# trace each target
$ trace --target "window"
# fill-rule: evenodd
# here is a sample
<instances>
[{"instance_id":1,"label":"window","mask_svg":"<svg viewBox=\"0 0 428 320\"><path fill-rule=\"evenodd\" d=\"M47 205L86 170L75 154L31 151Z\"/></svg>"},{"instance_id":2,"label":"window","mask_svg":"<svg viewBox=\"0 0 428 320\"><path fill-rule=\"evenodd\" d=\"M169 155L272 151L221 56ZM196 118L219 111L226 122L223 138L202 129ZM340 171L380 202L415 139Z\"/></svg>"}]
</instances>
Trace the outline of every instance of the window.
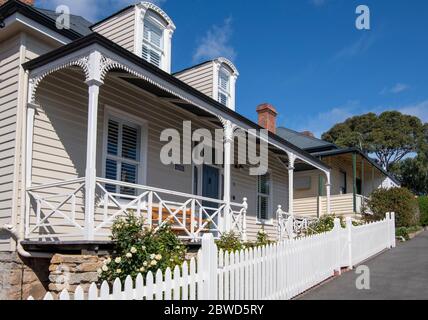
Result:
<instances>
[{"instance_id":1,"label":"window","mask_svg":"<svg viewBox=\"0 0 428 320\"><path fill-rule=\"evenodd\" d=\"M230 98L230 75L228 71L223 68L221 68L219 72L218 89L218 101L223 104L223 105L228 106Z\"/></svg>"},{"instance_id":2,"label":"window","mask_svg":"<svg viewBox=\"0 0 428 320\"><path fill-rule=\"evenodd\" d=\"M340 185L340 191L339 189L340 194L346 194L347 192L347 177L346 172L342 171L340 171L341 180Z\"/></svg>"},{"instance_id":3,"label":"window","mask_svg":"<svg viewBox=\"0 0 428 320\"><path fill-rule=\"evenodd\" d=\"M141 147L141 143L140 139L141 135L141 127L123 120L116 118L109 118L107 132L107 144L105 168L105 178L134 184L137 184L141 168L140 153ZM136 191L134 188L120 187L113 185L106 185L106 189L110 192L128 195L136 195Z\"/></svg>"},{"instance_id":4,"label":"window","mask_svg":"<svg viewBox=\"0 0 428 320\"><path fill-rule=\"evenodd\" d=\"M270 174L268 173L266 174L258 177L258 186L257 209L257 215L258 219L265 220L266 220L270 219L269 215L270 207L271 182Z\"/></svg>"},{"instance_id":5,"label":"window","mask_svg":"<svg viewBox=\"0 0 428 320\"><path fill-rule=\"evenodd\" d=\"M159 26L148 16L144 19L143 34L142 58L158 67L162 67L161 66L163 51L163 29Z\"/></svg>"}]
</instances>

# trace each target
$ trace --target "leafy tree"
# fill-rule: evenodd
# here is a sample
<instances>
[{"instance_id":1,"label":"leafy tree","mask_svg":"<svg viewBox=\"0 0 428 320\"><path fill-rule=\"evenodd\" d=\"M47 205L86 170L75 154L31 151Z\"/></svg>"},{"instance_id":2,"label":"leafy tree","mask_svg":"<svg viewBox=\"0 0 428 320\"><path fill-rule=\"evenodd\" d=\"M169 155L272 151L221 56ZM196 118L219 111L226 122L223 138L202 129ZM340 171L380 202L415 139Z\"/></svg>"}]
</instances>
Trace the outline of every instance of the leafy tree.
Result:
<instances>
[{"instance_id":1,"label":"leafy tree","mask_svg":"<svg viewBox=\"0 0 428 320\"><path fill-rule=\"evenodd\" d=\"M418 195L428 195L428 162L421 156L419 156L415 158L408 158L394 165L391 169L394 173L400 182L402 186L408 188L414 193Z\"/></svg>"},{"instance_id":2,"label":"leafy tree","mask_svg":"<svg viewBox=\"0 0 428 320\"><path fill-rule=\"evenodd\" d=\"M370 113L350 118L344 122L337 124L321 137L325 140L334 143L341 147L356 147L366 153L371 153L375 154L378 160L379 164L388 170L393 165L412 153L427 149L428 126L423 124L419 118L412 116L404 115L397 111L386 111L378 116L374 113Z\"/></svg>"},{"instance_id":3,"label":"leafy tree","mask_svg":"<svg viewBox=\"0 0 428 320\"><path fill-rule=\"evenodd\" d=\"M375 220L384 219L386 212L395 212L396 223L396 227L410 227L419 224L419 206L416 198L407 188L393 188L391 189L378 189L373 192L368 203L369 208L373 211L373 216L364 216L368 220Z\"/></svg>"}]
</instances>

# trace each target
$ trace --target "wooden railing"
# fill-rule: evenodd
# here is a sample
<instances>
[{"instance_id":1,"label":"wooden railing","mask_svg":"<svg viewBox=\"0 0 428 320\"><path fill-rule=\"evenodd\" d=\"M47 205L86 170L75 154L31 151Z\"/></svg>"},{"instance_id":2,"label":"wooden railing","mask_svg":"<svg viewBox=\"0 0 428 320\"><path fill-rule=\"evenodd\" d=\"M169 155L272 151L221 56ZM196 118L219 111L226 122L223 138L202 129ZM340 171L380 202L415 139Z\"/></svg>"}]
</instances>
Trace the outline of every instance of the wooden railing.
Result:
<instances>
[{"instance_id":1,"label":"wooden railing","mask_svg":"<svg viewBox=\"0 0 428 320\"><path fill-rule=\"evenodd\" d=\"M111 226L117 218L133 212L139 217L143 217L147 226L157 230L168 223L181 239L196 241L201 239L204 233L211 233L218 238L222 233L232 231L240 235L242 239L246 240L246 223L247 201L245 197L242 203L227 203L222 200L208 198L169 190L105 179L96 178L96 200L94 214L94 221L90 224L93 229L91 233L98 239L107 239L111 234ZM25 235L27 239L64 240L84 240L87 234L88 222L85 218L85 178L32 187L27 190L30 200L30 207L26 215L26 222Z\"/></svg>"}]
</instances>

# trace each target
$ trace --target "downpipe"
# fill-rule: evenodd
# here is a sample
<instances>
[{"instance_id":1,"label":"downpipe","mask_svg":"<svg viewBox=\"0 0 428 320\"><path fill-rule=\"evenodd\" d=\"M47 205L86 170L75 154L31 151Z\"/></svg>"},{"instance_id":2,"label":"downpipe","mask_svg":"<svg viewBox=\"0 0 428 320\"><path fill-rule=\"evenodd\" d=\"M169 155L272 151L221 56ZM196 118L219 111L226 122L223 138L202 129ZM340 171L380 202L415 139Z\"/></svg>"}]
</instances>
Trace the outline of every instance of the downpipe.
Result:
<instances>
[{"instance_id":1,"label":"downpipe","mask_svg":"<svg viewBox=\"0 0 428 320\"><path fill-rule=\"evenodd\" d=\"M17 230L13 225L11 225L5 224L7 225L0 226L0 231L4 231L10 235L16 242L17 246L17 251L20 256L26 258L43 258L48 259L52 258L53 254L49 253L47 253L31 252L27 251L22 247L21 242L23 240L20 236L18 231Z\"/></svg>"}]
</instances>

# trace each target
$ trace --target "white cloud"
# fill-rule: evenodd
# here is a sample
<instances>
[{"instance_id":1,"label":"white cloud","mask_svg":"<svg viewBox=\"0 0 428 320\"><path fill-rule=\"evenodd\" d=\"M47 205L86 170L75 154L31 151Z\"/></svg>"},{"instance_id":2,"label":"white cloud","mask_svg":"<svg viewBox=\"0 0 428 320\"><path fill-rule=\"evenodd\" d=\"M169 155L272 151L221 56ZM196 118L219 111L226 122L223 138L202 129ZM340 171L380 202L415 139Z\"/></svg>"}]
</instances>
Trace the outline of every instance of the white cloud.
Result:
<instances>
[{"instance_id":1,"label":"white cloud","mask_svg":"<svg viewBox=\"0 0 428 320\"><path fill-rule=\"evenodd\" d=\"M423 122L428 122L428 100L427 100L411 105L403 106L397 109L401 112L401 113L416 116L420 118Z\"/></svg>"},{"instance_id":2,"label":"white cloud","mask_svg":"<svg viewBox=\"0 0 428 320\"><path fill-rule=\"evenodd\" d=\"M134 0L36 0L36 6L38 6L49 9L54 10L60 5L67 5L70 9L70 13L76 15L82 16L90 21L95 22L99 20L103 17L107 16L131 4L135 4L140 1ZM167 0L148 0L158 5L162 4Z\"/></svg>"},{"instance_id":3,"label":"white cloud","mask_svg":"<svg viewBox=\"0 0 428 320\"><path fill-rule=\"evenodd\" d=\"M308 130L314 133L316 137L321 137L322 134L327 131L336 124L344 121L353 116L365 114L371 112L378 114L390 110L396 110L404 114L415 116L421 119L422 122L427 123L428 121L428 99L417 103L408 105L387 107L381 106L369 108L364 107L357 101L349 101L341 106L335 107L327 111L319 113L309 118L297 127L296 131L303 131Z\"/></svg>"},{"instance_id":4,"label":"white cloud","mask_svg":"<svg viewBox=\"0 0 428 320\"><path fill-rule=\"evenodd\" d=\"M233 32L232 25L232 19L227 17L221 26L213 25L207 32L200 42L194 53L193 57L193 61L197 62L203 59L211 59L219 57L225 57L233 61L236 57L236 52L232 45L229 43L231 36Z\"/></svg>"},{"instance_id":5,"label":"white cloud","mask_svg":"<svg viewBox=\"0 0 428 320\"><path fill-rule=\"evenodd\" d=\"M321 137L322 134L328 130L337 123L339 123L356 114L356 110L360 107L359 101L349 101L343 105L335 107L327 111L318 113L314 117L308 118L304 125L300 125L297 129L297 131L303 131L308 130L312 132L317 137Z\"/></svg>"},{"instance_id":6,"label":"white cloud","mask_svg":"<svg viewBox=\"0 0 428 320\"><path fill-rule=\"evenodd\" d=\"M358 55L362 54L368 51L372 46L375 43L376 37L374 34L370 33L364 33L358 40L351 44L347 46L346 46L337 52L334 56L333 60L336 60L344 58L351 58Z\"/></svg>"},{"instance_id":7,"label":"white cloud","mask_svg":"<svg viewBox=\"0 0 428 320\"><path fill-rule=\"evenodd\" d=\"M410 87L410 86L406 84L402 83L398 83L393 86L389 88L390 87L384 87L380 93L381 95L389 93L396 94L403 92L411 88Z\"/></svg>"}]
</instances>

